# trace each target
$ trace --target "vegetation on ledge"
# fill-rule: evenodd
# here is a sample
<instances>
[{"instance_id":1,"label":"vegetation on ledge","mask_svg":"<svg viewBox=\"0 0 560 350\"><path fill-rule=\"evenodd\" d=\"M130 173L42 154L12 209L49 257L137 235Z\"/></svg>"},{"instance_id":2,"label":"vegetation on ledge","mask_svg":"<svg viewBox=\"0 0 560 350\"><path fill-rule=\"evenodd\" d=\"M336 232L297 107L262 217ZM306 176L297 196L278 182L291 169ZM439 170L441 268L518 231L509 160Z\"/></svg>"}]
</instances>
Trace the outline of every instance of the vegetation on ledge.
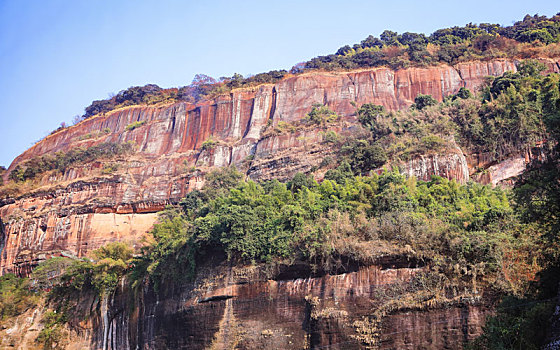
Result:
<instances>
[{"instance_id":1,"label":"vegetation on ledge","mask_svg":"<svg viewBox=\"0 0 560 350\"><path fill-rule=\"evenodd\" d=\"M111 143L104 143L86 148L82 147L74 148L67 152L58 152L53 155L46 155L34 157L20 165L16 166L10 173L10 180L17 182L21 182L32 179L39 175L52 170L57 170L63 172L70 167L77 164L89 162L99 159L106 158L129 153L134 149L134 142L128 142L123 144Z\"/></svg>"},{"instance_id":2,"label":"vegetation on ledge","mask_svg":"<svg viewBox=\"0 0 560 350\"><path fill-rule=\"evenodd\" d=\"M194 276L198 262L220 250L230 261L267 264L280 262L291 264L297 261L305 261L313 266L316 271L334 271L349 261L368 265L385 254L407 254L431 262L435 271L444 275L449 284L463 284L476 289L477 284L491 285L495 289L505 291L522 291L534 276L520 275L503 262L511 258L509 253L534 250L536 237L530 227L520 223L513 212L505 191L471 183L463 186L442 178L436 178L428 182L417 181L396 172L391 172L365 177L348 174L340 179L316 183L311 177L299 174L286 184L274 180L260 184L241 181L236 170L223 169L213 174L213 178L206 189L189 193L178 208L169 208L162 216L152 232L154 244L145 248L144 253L135 263L134 279L141 280L147 276L157 285L178 280L187 275ZM518 261L532 271L532 259ZM523 256L521 252L513 256Z\"/></svg>"},{"instance_id":3,"label":"vegetation on ledge","mask_svg":"<svg viewBox=\"0 0 560 350\"><path fill-rule=\"evenodd\" d=\"M11 317L16 316L24 312L28 309L35 306L38 302L38 296L29 289L29 282L27 279L19 278L12 274L7 274L0 277L0 323L5 320Z\"/></svg>"},{"instance_id":4,"label":"vegetation on ledge","mask_svg":"<svg viewBox=\"0 0 560 350\"><path fill-rule=\"evenodd\" d=\"M346 138L331 138L331 142L338 150L338 160L348 162L355 174L365 174L382 166L387 162L394 164L408 161L420 155L443 152L455 148L458 143L469 154L486 154L497 162L510 156L529 152L536 147L551 147L552 143L544 143L550 136L546 126L547 121L554 116L558 108L554 106L554 98L558 93L559 74L542 75L545 66L537 61L528 60L521 63L516 73L507 73L502 76L489 79L487 86L476 96L466 89L459 90L457 94L446 97L443 102L437 103L430 95L419 95L412 106L407 110L389 112L381 105L365 104L357 109L358 120L367 132L363 133L357 132Z\"/></svg>"}]
</instances>

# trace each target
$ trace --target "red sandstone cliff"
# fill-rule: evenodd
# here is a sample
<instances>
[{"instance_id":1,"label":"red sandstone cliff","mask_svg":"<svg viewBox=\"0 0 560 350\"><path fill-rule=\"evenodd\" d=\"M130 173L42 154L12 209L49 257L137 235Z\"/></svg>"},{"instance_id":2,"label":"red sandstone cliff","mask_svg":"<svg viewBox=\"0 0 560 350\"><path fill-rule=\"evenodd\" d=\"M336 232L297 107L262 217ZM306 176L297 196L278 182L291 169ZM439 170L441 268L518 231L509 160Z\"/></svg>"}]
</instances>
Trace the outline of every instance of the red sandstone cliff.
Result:
<instances>
[{"instance_id":1,"label":"red sandstone cliff","mask_svg":"<svg viewBox=\"0 0 560 350\"><path fill-rule=\"evenodd\" d=\"M40 188L17 198L8 199L0 203L0 216L5 231L0 240L0 274L12 271L23 273L48 255L65 253L80 256L108 242L118 240L137 242L155 221L157 212L167 204L179 200L188 190L202 186L203 178L200 171L189 171L193 167L204 170L213 167L233 164L245 171L251 179L288 178L298 171L307 171L318 164L330 150L321 141L320 129L300 130L293 133L265 136L262 131L279 123L298 121L307 114L314 103L323 103L344 118L335 128L339 133L352 133L358 127L352 102L381 104L392 110L408 107L418 93L431 95L440 100L464 86L475 91L488 75L500 75L509 70L515 70L516 61L504 60L463 63L456 66L442 66L394 71L385 67L349 72L316 72L293 76L273 85L267 84L248 89L239 89L215 99L194 105L183 102L153 107L141 106L129 107L96 116L46 137L14 160L5 176L18 165L33 157L81 146L87 147L105 142L134 142L137 148L135 155L118 159L119 169L112 175L102 174L103 163L94 162L67 170L64 174L46 174L40 180ZM406 173L425 179L434 174L467 182L474 166L484 161L478 156L467 156L458 148L450 153L419 157L402 166ZM494 184L523 170L526 162L513 159L489 167L483 181ZM201 151L202 144L211 137L218 142L213 149ZM559 63L545 60L551 71L558 71ZM129 131L126 126L135 122L145 122L142 126ZM110 132L106 134L99 131L109 128Z\"/></svg>"},{"instance_id":2,"label":"red sandstone cliff","mask_svg":"<svg viewBox=\"0 0 560 350\"><path fill-rule=\"evenodd\" d=\"M131 291L123 283L115 294L110 297L107 307L100 316L98 298L90 297L81 302L72 301L74 308L89 316L69 321L79 323L60 344L69 349L241 349L460 349L464 343L480 334L485 317L489 310L478 301L479 296L466 296L449 299L435 295L415 303L408 301L399 306L391 302L411 295L406 291L428 269L405 259L399 261L385 262L337 274L304 278L280 267L273 276L255 266L241 266L229 268L223 264L210 264L212 268L201 268L195 280L170 289L165 293L158 295L148 288L143 288L134 296L137 307L131 308ZM0 329L0 347L35 348L38 331L42 326L44 315L39 307L21 316L8 328ZM384 309L389 310L378 323L373 315ZM299 274L308 274L309 266L299 266Z\"/></svg>"}]
</instances>

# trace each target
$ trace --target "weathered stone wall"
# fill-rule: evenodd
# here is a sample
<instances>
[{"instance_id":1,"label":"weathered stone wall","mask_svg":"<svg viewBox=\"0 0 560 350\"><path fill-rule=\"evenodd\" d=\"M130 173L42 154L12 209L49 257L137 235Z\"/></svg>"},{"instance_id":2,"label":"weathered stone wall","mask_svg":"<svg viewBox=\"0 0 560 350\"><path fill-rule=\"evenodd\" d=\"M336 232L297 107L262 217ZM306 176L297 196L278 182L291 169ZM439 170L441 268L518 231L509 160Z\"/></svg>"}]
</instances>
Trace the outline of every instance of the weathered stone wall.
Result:
<instances>
[{"instance_id":1,"label":"weathered stone wall","mask_svg":"<svg viewBox=\"0 0 560 350\"><path fill-rule=\"evenodd\" d=\"M429 68L413 68L396 71L386 68L375 68L349 72L315 72L289 77L275 84L267 84L252 88L235 90L229 94L194 105L183 102L159 106L137 106L124 108L90 118L76 125L47 136L14 160L4 177L18 165L33 157L108 142L122 143L132 141L136 146L136 154L119 157L111 162L119 165L114 174L106 174L103 169L107 164L97 161L71 168L61 174L47 174L38 180L38 188L20 197L0 201L0 217L6 227L0 241L0 274L8 272L24 273L49 254L69 253L80 256L102 244L116 240L137 241L156 219L155 213L168 204L177 202L188 191L202 186L206 169L233 164L243 170L250 179L260 180L274 178L286 180L298 171L305 172L320 164L332 151L327 144L321 142L324 128L308 129L277 135L263 133L267 126L272 127L281 121L292 122L302 119L315 103L323 103L342 116L342 120L330 129L342 134L360 131L351 102L381 104L392 110L408 107L418 93L429 94L440 100L464 86L475 91L488 75L500 75L517 67L514 60L500 59L484 62L471 62L450 66L443 65ZM400 166L405 173L427 180L432 175L439 175L465 183L477 165L485 163L486 172L474 175L478 181L495 184L520 173L528 160L513 158L498 164L486 162L479 156L466 155L459 148L440 154L423 155ZM102 213L115 213L115 225L98 224ZM558 62L544 59L551 71L558 71ZM216 145L201 151L203 143L212 138ZM144 122L141 126L129 131L126 127L135 122ZM64 234L58 234L61 226L67 227Z\"/></svg>"}]
</instances>

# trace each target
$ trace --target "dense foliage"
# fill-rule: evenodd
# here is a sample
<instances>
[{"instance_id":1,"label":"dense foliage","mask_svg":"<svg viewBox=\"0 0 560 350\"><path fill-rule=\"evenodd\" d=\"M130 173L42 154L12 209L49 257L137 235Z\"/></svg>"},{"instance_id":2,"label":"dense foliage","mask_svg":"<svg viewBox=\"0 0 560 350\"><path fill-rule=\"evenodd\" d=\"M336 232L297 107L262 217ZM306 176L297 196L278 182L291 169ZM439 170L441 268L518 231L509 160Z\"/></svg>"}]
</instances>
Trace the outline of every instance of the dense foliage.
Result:
<instances>
[{"instance_id":1,"label":"dense foliage","mask_svg":"<svg viewBox=\"0 0 560 350\"><path fill-rule=\"evenodd\" d=\"M542 349L543 344L548 332L551 318L555 307L554 303L550 301L529 300L524 298L510 297L506 297L502 303L498 306L496 315L488 318L484 326L485 331L484 334L472 342L467 348L470 349L483 349L487 350L502 349L512 349L537 350Z\"/></svg>"},{"instance_id":2,"label":"dense foliage","mask_svg":"<svg viewBox=\"0 0 560 350\"><path fill-rule=\"evenodd\" d=\"M457 283L474 283L493 280L493 287L502 290L522 289L531 276L523 276L516 281L504 277L510 272L502 266L508 252L514 252L532 245L531 237L527 237L515 219L505 192L473 183L463 186L451 181L437 177L428 182L419 182L396 172L386 172L379 176L360 177L341 170L342 178L316 183L311 177L299 174L286 184L275 181L263 183L229 181L218 193L208 190L190 193L181 204L181 208L170 209L164 213L152 232L154 242L136 262L135 278L140 279L147 274L157 285L164 281L175 281L185 276L185 267L194 276L197 264L211 256L219 256L220 251L229 260L239 262L268 263L306 261L318 271L329 271L339 268L342 262L370 263L383 254L401 254L405 251L421 259L432 261L438 270ZM216 178L236 179L235 172L222 171ZM530 265L530 259L519 263ZM516 237L525 237L521 242Z\"/></svg>"},{"instance_id":3,"label":"dense foliage","mask_svg":"<svg viewBox=\"0 0 560 350\"><path fill-rule=\"evenodd\" d=\"M328 108L328 107L321 104L314 104L310 112L304 117L302 121L304 124L308 124L318 126L323 126L327 124L335 122L339 117L336 113Z\"/></svg>"},{"instance_id":4,"label":"dense foliage","mask_svg":"<svg viewBox=\"0 0 560 350\"><path fill-rule=\"evenodd\" d=\"M19 278L12 274L7 274L0 277L0 322L8 318L19 315L28 309L35 306L38 301L37 295L29 289L29 284L27 279Z\"/></svg>"},{"instance_id":5,"label":"dense foliage","mask_svg":"<svg viewBox=\"0 0 560 350\"><path fill-rule=\"evenodd\" d=\"M534 73L539 67L524 66L517 74L509 74L495 80L486 92L488 98L501 102L506 108L497 109L510 118L502 132L507 136L514 130L527 140L534 136L533 142L540 138L548 142L538 149L541 157L536 157L525 172L518 179L514 189L515 208L523 222L530 224L539 232L539 250L535 252L535 262L542 267L530 289L519 297L507 297L498 308L495 316L489 318L485 326L485 332L471 347L477 349L540 349L544 344L559 291L560 277L560 216L560 148L560 78L558 74L551 74L545 77ZM527 125L535 131L534 135L524 132L522 127Z\"/></svg>"},{"instance_id":6,"label":"dense foliage","mask_svg":"<svg viewBox=\"0 0 560 350\"><path fill-rule=\"evenodd\" d=\"M101 303L114 291L128 269L132 258L132 249L123 243L111 243L92 252L91 257L81 259L61 257L52 258L42 263L34 269L29 279L19 278L11 274L0 277L0 322L5 317L17 316L31 307L37 307L40 300L45 300L44 311L41 321L42 327L35 341L45 349L64 349L70 340L70 330L65 326L69 321L82 322L90 316L91 309L83 307L84 300L97 301Z\"/></svg>"},{"instance_id":7,"label":"dense foliage","mask_svg":"<svg viewBox=\"0 0 560 350\"><path fill-rule=\"evenodd\" d=\"M468 24L463 27L455 27L440 29L428 36L423 34L407 32L400 34L386 29L378 38L370 35L360 43L352 46L347 45L342 47L334 54L316 57L305 63L305 69L349 69L376 66L388 66L397 69L415 65L427 65L441 62L451 64L476 59L486 59L500 57L514 57L527 58L541 56L551 56L558 55L559 49L557 44L560 40L560 14L549 18L545 16L528 16L511 26L503 27L497 24L482 23L478 25L474 24Z\"/></svg>"},{"instance_id":8,"label":"dense foliage","mask_svg":"<svg viewBox=\"0 0 560 350\"><path fill-rule=\"evenodd\" d=\"M51 297L63 299L73 294L83 292L94 291L97 295L102 296L110 294L114 291L121 278L128 269L128 265L131 261L133 252L132 248L121 242L114 242L93 251L91 258L80 259L58 258L47 261L38 267L34 272L32 276L38 286L47 286L51 291Z\"/></svg>"},{"instance_id":9,"label":"dense foliage","mask_svg":"<svg viewBox=\"0 0 560 350\"><path fill-rule=\"evenodd\" d=\"M519 65L518 72L514 73L509 72L499 77L493 79L483 92L483 97L481 101L470 98L457 100L450 111L454 121L457 125L462 141L475 152L487 152L497 159L514 152L536 146L546 138L546 132L543 115L543 108L548 100L546 96L551 93L551 86L546 82L557 78L557 74L552 74L547 77L540 74L544 69L543 65L535 61L527 61Z\"/></svg>"},{"instance_id":10,"label":"dense foliage","mask_svg":"<svg viewBox=\"0 0 560 350\"><path fill-rule=\"evenodd\" d=\"M452 116L445 109L445 105L428 105L420 109L414 107L408 110L387 112L382 105L364 104L358 110L358 119L362 125L370 133L364 134L357 134L341 145L341 155L351 164L354 171L358 173L366 173L371 170L382 166L387 160L391 160L395 163L408 160L419 154L428 154L441 151L453 146L453 142L455 130ZM430 95L424 95L432 99Z\"/></svg>"}]
</instances>

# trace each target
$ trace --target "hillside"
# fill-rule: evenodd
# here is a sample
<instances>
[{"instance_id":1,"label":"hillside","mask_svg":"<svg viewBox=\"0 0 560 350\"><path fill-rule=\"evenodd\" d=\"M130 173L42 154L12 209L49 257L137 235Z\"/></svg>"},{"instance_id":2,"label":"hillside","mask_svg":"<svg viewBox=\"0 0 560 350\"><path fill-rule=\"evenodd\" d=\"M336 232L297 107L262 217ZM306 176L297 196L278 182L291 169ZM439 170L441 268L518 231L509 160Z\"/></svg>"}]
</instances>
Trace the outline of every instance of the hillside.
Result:
<instances>
[{"instance_id":1,"label":"hillside","mask_svg":"<svg viewBox=\"0 0 560 350\"><path fill-rule=\"evenodd\" d=\"M555 265L555 173L560 62L558 18L529 17L511 27L466 26L421 37L412 33L368 39L359 45L307 62L302 70L245 80L205 81L206 93L190 87L184 95L152 86L128 89L111 99L92 104L78 124L55 131L16 158L0 176L0 287L8 301L0 302L2 346L19 343L22 347L119 349L200 348L461 348L468 343L483 350L497 341L484 325L499 304L497 317L524 321L517 339L528 348L551 334L554 287L547 292L538 283ZM398 62L356 63L355 57L395 50ZM443 49L465 47L457 61L437 60ZM522 303L533 303L526 314L509 317ZM504 40L516 54L491 45ZM502 310L504 297L517 298ZM478 46L483 39L489 42L489 51Z\"/></svg>"},{"instance_id":2,"label":"hillside","mask_svg":"<svg viewBox=\"0 0 560 350\"><path fill-rule=\"evenodd\" d=\"M409 106L418 94L427 94L441 100L465 87L475 91L488 75L498 76L516 67L514 61L498 60L431 68L413 68L396 72L385 68L346 73L312 73L287 79L273 85L265 85L249 90L238 90L214 100L192 105L183 102L153 107L129 107L87 119L79 124L52 134L15 159L4 176L6 191L28 191L4 199L4 205L0 208L6 232L19 239L6 241L0 265L4 272L28 271L28 265L36 264L37 255L66 250L77 256L85 255L89 251L114 240L137 241L157 218L154 214L169 204L178 202L189 190L202 188L205 173L213 167L234 165L254 180L278 179L287 180L298 172L308 172L314 167L318 178L333 165L321 165L325 156L333 152L337 145L324 141L329 131L343 135L356 134L361 128L356 115L356 106L371 103L393 110ZM483 173L482 182L495 184L521 172L528 161L524 150L515 150L499 159L452 145L440 154L419 154L403 161L396 160L404 172L427 181L432 174L466 183L472 175ZM11 188L10 175L37 163L37 168L48 162L48 157L65 151L66 158L77 157L98 146L97 155L65 165L64 170L33 171L34 176L24 183L17 182ZM341 118L327 125L297 125L317 103L325 105ZM111 157L103 154L102 147L132 143L135 151L110 151ZM544 60L551 72L557 70L557 61ZM112 226L113 222L128 222L128 225ZM81 149L82 153L71 154L71 149Z\"/></svg>"}]
</instances>

